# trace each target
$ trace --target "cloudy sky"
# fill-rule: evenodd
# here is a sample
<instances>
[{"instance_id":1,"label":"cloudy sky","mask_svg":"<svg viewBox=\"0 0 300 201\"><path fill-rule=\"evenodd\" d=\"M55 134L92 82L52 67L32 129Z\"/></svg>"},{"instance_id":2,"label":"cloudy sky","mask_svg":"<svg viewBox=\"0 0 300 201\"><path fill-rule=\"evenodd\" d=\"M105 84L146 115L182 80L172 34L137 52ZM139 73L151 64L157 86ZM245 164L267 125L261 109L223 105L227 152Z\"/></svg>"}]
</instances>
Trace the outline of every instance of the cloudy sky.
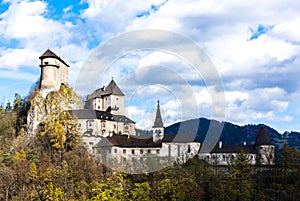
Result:
<instances>
[{"instance_id":1,"label":"cloudy sky","mask_svg":"<svg viewBox=\"0 0 300 201\"><path fill-rule=\"evenodd\" d=\"M165 125L169 125L178 121L199 117L215 118L236 123L240 125L263 123L271 126L281 132L288 130L300 131L300 4L295 0L278 0L248 1L232 0L228 1L216 0L187 0L183 1L159 0L148 1L136 0L125 1L121 0L72 0L68 1L52 0L39 1L19 0L2 0L0 6L0 104L13 100L15 91L25 97L32 86L39 78L40 71L38 58L48 47L66 61L70 66L70 83L74 88L78 83L78 78L91 59L91 55L101 51L101 47L118 37L122 39L123 34L138 30L163 30L178 34L197 45L211 61L223 88L210 81L206 74L197 70L198 66L193 65L189 60L171 51L165 51L165 47L128 52L112 61L105 68L105 73L99 73L96 84L87 86L85 92L80 91L82 96L100 86L105 85L113 78L126 95L127 115L137 122L137 127L149 128L155 112L156 100L160 100ZM118 48L122 49L122 44L139 42L139 38L131 37L124 43L118 43ZM224 110L217 104L224 104ZM171 39L165 39L171 43ZM224 95L225 101L221 100Z\"/></svg>"}]
</instances>

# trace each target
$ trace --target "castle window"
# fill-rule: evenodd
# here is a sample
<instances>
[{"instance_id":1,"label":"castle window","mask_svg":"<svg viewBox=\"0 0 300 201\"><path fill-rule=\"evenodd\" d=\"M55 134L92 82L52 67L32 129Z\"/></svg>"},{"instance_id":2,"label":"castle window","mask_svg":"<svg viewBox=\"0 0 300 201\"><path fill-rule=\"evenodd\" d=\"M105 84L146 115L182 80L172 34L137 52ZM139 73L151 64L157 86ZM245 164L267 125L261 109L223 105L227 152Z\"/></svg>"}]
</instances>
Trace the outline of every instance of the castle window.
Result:
<instances>
[{"instance_id":1,"label":"castle window","mask_svg":"<svg viewBox=\"0 0 300 201\"><path fill-rule=\"evenodd\" d=\"M117 153L117 149L114 149L114 153Z\"/></svg>"},{"instance_id":2,"label":"castle window","mask_svg":"<svg viewBox=\"0 0 300 201\"><path fill-rule=\"evenodd\" d=\"M126 149L123 149L123 154L126 154Z\"/></svg>"},{"instance_id":3,"label":"castle window","mask_svg":"<svg viewBox=\"0 0 300 201\"><path fill-rule=\"evenodd\" d=\"M263 147L260 147L260 149L263 149Z\"/></svg>"},{"instance_id":4,"label":"castle window","mask_svg":"<svg viewBox=\"0 0 300 201\"><path fill-rule=\"evenodd\" d=\"M160 150L158 148L156 151L157 154L160 154Z\"/></svg>"},{"instance_id":5,"label":"castle window","mask_svg":"<svg viewBox=\"0 0 300 201\"><path fill-rule=\"evenodd\" d=\"M43 63L47 65L48 63L49 62L45 62Z\"/></svg>"},{"instance_id":6,"label":"castle window","mask_svg":"<svg viewBox=\"0 0 300 201\"><path fill-rule=\"evenodd\" d=\"M226 157L223 153L223 157L222 155L224 161L225 161Z\"/></svg>"},{"instance_id":7,"label":"castle window","mask_svg":"<svg viewBox=\"0 0 300 201\"><path fill-rule=\"evenodd\" d=\"M271 159L273 159L273 155L271 153L270 158Z\"/></svg>"},{"instance_id":8,"label":"castle window","mask_svg":"<svg viewBox=\"0 0 300 201\"><path fill-rule=\"evenodd\" d=\"M141 148L140 153L141 154L143 154L143 150Z\"/></svg>"},{"instance_id":9,"label":"castle window","mask_svg":"<svg viewBox=\"0 0 300 201\"><path fill-rule=\"evenodd\" d=\"M151 150L149 148L147 151L148 154L151 154Z\"/></svg>"},{"instance_id":10,"label":"castle window","mask_svg":"<svg viewBox=\"0 0 300 201\"><path fill-rule=\"evenodd\" d=\"M131 154L135 154L135 150L130 151L133 153Z\"/></svg>"},{"instance_id":11,"label":"castle window","mask_svg":"<svg viewBox=\"0 0 300 201\"><path fill-rule=\"evenodd\" d=\"M188 144L188 148L187 152L190 153L191 153L191 146L189 145Z\"/></svg>"},{"instance_id":12,"label":"castle window","mask_svg":"<svg viewBox=\"0 0 300 201\"><path fill-rule=\"evenodd\" d=\"M89 145L93 145L93 142L89 142Z\"/></svg>"},{"instance_id":13,"label":"castle window","mask_svg":"<svg viewBox=\"0 0 300 201\"><path fill-rule=\"evenodd\" d=\"M98 106L99 111L100 110L100 106Z\"/></svg>"}]
</instances>

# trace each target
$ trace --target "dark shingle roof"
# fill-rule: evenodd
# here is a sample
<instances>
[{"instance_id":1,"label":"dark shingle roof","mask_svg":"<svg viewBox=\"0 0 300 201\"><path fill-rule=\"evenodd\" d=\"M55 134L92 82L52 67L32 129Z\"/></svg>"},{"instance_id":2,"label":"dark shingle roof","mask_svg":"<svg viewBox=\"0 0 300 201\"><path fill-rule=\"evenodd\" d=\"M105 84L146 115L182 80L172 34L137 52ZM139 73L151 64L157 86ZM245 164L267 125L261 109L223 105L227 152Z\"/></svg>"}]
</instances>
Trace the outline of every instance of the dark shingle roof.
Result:
<instances>
[{"instance_id":1,"label":"dark shingle roof","mask_svg":"<svg viewBox=\"0 0 300 201\"><path fill-rule=\"evenodd\" d=\"M114 146L128 148L136 148L134 147L141 148L159 148L162 146L161 142L154 142L152 138L143 138L135 136L122 135L118 135L114 134L113 135L102 140L94 146L97 148L98 146L98 148L110 146Z\"/></svg>"},{"instance_id":2,"label":"dark shingle roof","mask_svg":"<svg viewBox=\"0 0 300 201\"><path fill-rule=\"evenodd\" d=\"M112 121L128 123L136 123L124 115L114 115L106 111L95 110L89 109L82 109L80 110L68 110L68 111L72 116L77 118L80 119L98 119Z\"/></svg>"},{"instance_id":3,"label":"dark shingle roof","mask_svg":"<svg viewBox=\"0 0 300 201\"><path fill-rule=\"evenodd\" d=\"M212 150L211 153L239 153L243 150L246 153L256 153L255 147L252 145L227 145L222 144L221 148L219 148L219 141Z\"/></svg>"},{"instance_id":4,"label":"dark shingle roof","mask_svg":"<svg viewBox=\"0 0 300 201\"><path fill-rule=\"evenodd\" d=\"M68 67L70 66L58 56L53 52L49 49L48 49L38 58L41 60L45 58L55 58L59 60L63 63Z\"/></svg>"},{"instance_id":5,"label":"dark shingle roof","mask_svg":"<svg viewBox=\"0 0 300 201\"><path fill-rule=\"evenodd\" d=\"M114 81L115 80L111 80L111 81L107 87L106 86L105 93L108 95L117 95L124 96L124 94L123 93Z\"/></svg>"},{"instance_id":6,"label":"dark shingle roof","mask_svg":"<svg viewBox=\"0 0 300 201\"><path fill-rule=\"evenodd\" d=\"M49 49L48 49L38 58L41 59L50 57L54 58L58 58L58 56L53 52Z\"/></svg>"},{"instance_id":7,"label":"dark shingle roof","mask_svg":"<svg viewBox=\"0 0 300 201\"><path fill-rule=\"evenodd\" d=\"M114 117L111 113L103 111L94 110L86 109L83 109L79 110L71 110L67 111L74 117L77 117L79 119L101 119L105 120L114 121Z\"/></svg>"},{"instance_id":8,"label":"dark shingle roof","mask_svg":"<svg viewBox=\"0 0 300 201\"><path fill-rule=\"evenodd\" d=\"M154 123L153 128L162 127L163 127L163 124L161 115L159 102L158 100L156 115Z\"/></svg>"},{"instance_id":9,"label":"dark shingle roof","mask_svg":"<svg viewBox=\"0 0 300 201\"><path fill-rule=\"evenodd\" d=\"M96 90L92 93L93 94L88 95L87 100L89 100L93 98L98 98L96 97L101 98L102 96L115 95L124 96L123 92L120 89L117 85L114 80L111 80L111 81L107 87L103 87Z\"/></svg>"},{"instance_id":10,"label":"dark shingle roof","mask_svg":"<svg viewBox=\"0 0 300 201\"><path fill-rule=\"evenodd\" d=\"M162 142L172 142L176 143L176 142L180 143L197 142L201 142L198 140L194 138L196 137L189 134L165 134L162 140Z\"/></svg>"},{"instance_id":11,"label":"dark shingle roof","mask_svg":"<svg viewBox=\"0 0 300 201\"><path fill-rule=\"evenodd\" d=\"M255 144L255 146L262 145L274 145L274 144L271 140L267 133L266 129L262 126L259 129L258 134L256 138L254 146Z\"/></svg>"},{"instance_id":12,"label":"dark shingle roof","mask_svg":"<svg viewBox=\"0 0 300 201\"><path fill-rule=\"evenodd\" d=\"M129 118L123 115L112 115L114 116L114 120L118 122L131 123L136 123L133 121Z\"/></svg>"}]
</instances>

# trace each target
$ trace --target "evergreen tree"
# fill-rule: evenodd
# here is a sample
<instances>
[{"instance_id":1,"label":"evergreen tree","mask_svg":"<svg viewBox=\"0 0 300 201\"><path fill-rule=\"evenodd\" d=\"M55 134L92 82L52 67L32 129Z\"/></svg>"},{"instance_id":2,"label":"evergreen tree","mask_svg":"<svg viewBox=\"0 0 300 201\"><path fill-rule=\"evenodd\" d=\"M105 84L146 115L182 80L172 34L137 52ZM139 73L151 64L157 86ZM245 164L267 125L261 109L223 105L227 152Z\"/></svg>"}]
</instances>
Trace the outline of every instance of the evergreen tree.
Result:
<instances>
[{"instance_id":1,"label":"evergreen tree","mask_svg":"<svg viewBox=\"0 0 300 201\"><path fill-rule=\"evenodd\" d=\"M232 200L247 201L251 200L251 196L253 192L252 173L251 175L252 168L249 163L248 154L247 154L242 151L241 152L237 154L237 158L234 163L231 167L231 171L229 179L230 183L227 185L231 187L230 190L234 199Z\"/></svg>"}]
</instances>

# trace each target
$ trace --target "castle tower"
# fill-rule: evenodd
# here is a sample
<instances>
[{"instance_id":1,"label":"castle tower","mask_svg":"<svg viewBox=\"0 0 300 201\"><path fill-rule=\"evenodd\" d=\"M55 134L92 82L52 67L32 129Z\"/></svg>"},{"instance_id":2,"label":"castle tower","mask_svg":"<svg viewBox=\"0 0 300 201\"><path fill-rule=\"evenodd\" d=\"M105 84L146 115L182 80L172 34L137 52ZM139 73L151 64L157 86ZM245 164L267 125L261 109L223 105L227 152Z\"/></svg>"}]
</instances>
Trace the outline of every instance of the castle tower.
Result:
<instances>
[{"instance_id":1,"label":"castle tower","mask_svg":"<svg viewBox=\"0 0 300 201\"><path fill-rule=\"evenodd\" d=\"M155 142L163 139L164 135L164 128L161 115L159 101L157 101L157 108L156 115L153 127L152 126L153 130L153 141Z\"/></svg>"},{"instance_id":2,"label":"castle tower","mask_svg":"<svg viewBox=\"0 0 300 201\"><path fill-rule=\"evenodd\" d=\"M275 146L274 144L269 137L266 130L262 125L259 129L257 137L254 145L256 149L258 155L257 156L257 164L260 165L274 165L275 161Z\"/></svg>"},{"instance_id":3,"label":"castle tower","mask_svg":"<svg viewBox=\"0 0 300 201\"><path fill-rule=\"evenodd\" d=\"M41 61L40 67L41 67L40 85L39 87L41 91L46 93L46 94L51 91L55 91L59 90L61 84L63 84L68 85L69 73L69 65L67 64L59 57L54 53L51 50L47 49L39 58Z\"/></svg>"},{"instance_id":4,"label":"castle tower","mask_svg":"<svg viewBox=\"0 0 300 201\"><path fill-rule=\"evenodd\" d=\"M124 95L123 93L114 80L112 79L110 83L105 88L105 86L96 90L90 95L87 98L85 107L88 109L91 109L103 111L108 111L115 115L123 115L125 114L124 109Z\"/></svg>"}]
</instances>

